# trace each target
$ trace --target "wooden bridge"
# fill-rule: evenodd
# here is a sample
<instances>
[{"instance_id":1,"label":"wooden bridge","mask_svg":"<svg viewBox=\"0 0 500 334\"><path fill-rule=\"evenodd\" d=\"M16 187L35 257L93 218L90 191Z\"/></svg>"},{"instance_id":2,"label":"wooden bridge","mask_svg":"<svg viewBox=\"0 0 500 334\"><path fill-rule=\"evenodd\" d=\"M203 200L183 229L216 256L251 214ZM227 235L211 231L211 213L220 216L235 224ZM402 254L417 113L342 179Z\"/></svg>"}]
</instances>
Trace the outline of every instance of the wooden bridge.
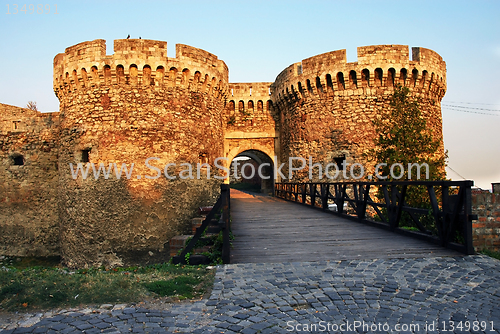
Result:
<instances>
[{"instance_id":1,"label":"wooden bridge","mask_svg":"<svg viewBox=\"0 0 500 334\"><path fill-rule=\"evenodd\" d=\"M228 185L221 185L221 194L217 202L180 255L174 258L174 263L183 263L186 255L192 250L208 226L214 223L223 229L223 243L222 258L224 263L243 263L247 262L262 263L379 258L407 258L437 256L452 256L461 254L475 254L472 242L472 220L478 218L471 214L471 191L472 181L405 181L399 182L288 183L276 183L275 188L275 197L245 193L234 189L230 191ZM230 248L230 230L235 237ZM334 216L331 208L336 208Z\"/></svg>"},{"instance_id":2,"label":"wooden bridge","mask_svg":"<svg viewBox=\"0 0 500 334\"><path fill-rule=\"evenodd\" d=\"M231 204L232 232L235 238L232 242L231 257L230 263L266 263L356 259L397 258L405 258L460 255L460 253L429 242L406 236L396 234L390 231L367 225L341 217L286 201L282 199L256 194L248 194L231 188Z\"/></svg>"}]
</instances>

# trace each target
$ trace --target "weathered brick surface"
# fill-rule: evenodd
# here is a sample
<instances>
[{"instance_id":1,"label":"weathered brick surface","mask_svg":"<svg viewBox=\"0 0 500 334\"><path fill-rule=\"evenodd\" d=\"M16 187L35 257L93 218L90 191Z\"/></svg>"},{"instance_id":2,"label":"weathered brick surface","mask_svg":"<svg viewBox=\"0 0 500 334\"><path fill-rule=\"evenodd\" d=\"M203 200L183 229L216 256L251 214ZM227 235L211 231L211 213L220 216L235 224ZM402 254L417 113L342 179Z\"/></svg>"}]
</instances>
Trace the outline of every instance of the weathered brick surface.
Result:
<instances>
[{"instance_id":1,"label":"weathered brick surface","mask_svg":"<svg viewBox=\"0 0 500 334\"><path fill-rule=\"evenodd\" d=\"M58 115L54 113L41 113L23 108L0 104L0 254L15 256L49 256L58 254L58 210L57 195L58 171L57 167L58 143ZM15 156L23 160L24 165L15 165L14 160Z\"/></svg>"},{"instance_id":2,"label":"weathered brick surface","mask_svg":"<svg viewBox=\"0 0 500 334\"><path fill-rule=\"evenodd\" d=\"M476 250L488 249L495 251L500 251L500 194L490 193L472 194L473 213L478 215L478 220L473 222L473 243Z\"/></svg>"}]
</instances>

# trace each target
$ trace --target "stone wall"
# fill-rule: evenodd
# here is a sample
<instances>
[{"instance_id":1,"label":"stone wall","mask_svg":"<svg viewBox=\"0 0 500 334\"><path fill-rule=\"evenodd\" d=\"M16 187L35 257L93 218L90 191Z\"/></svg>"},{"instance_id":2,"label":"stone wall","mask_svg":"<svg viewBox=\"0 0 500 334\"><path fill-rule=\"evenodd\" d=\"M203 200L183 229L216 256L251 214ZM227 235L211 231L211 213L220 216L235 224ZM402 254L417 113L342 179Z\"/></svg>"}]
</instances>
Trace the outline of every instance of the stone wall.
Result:
<instances>
[{"instance_id":1,"label":"stone wall","mask_svg":"<svg viewBox=\"0 0 500 334\"><path fill-rule=\"evenodd\" d=\"M0 254L11 256L53 256L59 254L58 243L59 239L57 194L58 184L58 113L41 113L23 108L0 104Z\"/></svg>"},{"instance_id":2,"label":"stone wall","mask_svg":"<svg viewBox=\"0 0 500 334\"><path fill-rule=\"evenodd\" d=\"M472 206L473 204L472 213L478 215L478 220L473 222L473 244L476 251L486 249L498 252L500 251L500 194L496 193L483 192L485 193L473 194L472 197Z\"/></svg>"},{"instance_id":3,"label":"stone wall","mask_svg":"<svg viewBox=\"0 0 500 334\"><path fill-rule=\"evenodd\" d=\"M61 232L61 255L66 265L73 267L96 265L121 265L130 253L162 252L170 237L189 231L188 223L198 206L214 204L221 181L213 177L197 179L196 163L207 163L214 174L214 159L223 156L223 127L221 122L227 88L228 71L224 63L205 51L177 44L177 58L166 58L166 42L143 40L115 40L115 55L105 55L104 41L99 40L79 44L67 49L65 53L56 56L54 62L54 89L60 101L61 117L61 143L59 159L60 218ZM74 178L70 165L85 164L86 160L93 164L134 166L130 180L123 174L121 178L112 173L109 178ZM189 166L193 168L192 178L182 180L179 176L190 177L188 172L179 174ZM173 164L167 169L170 179L165 176L163 168L169 164ZM155 158L147 163L158 169L146 165L147 158ZM205 176L207 167L199 171Z\"/></svg>"}]
</instances>

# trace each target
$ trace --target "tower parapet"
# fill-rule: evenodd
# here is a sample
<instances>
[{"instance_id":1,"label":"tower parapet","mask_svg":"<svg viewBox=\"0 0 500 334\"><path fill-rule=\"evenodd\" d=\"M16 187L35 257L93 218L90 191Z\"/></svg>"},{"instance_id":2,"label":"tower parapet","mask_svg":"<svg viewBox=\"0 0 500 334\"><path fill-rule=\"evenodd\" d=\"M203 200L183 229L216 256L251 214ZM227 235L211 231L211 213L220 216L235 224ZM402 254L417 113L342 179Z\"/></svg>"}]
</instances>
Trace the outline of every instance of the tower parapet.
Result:
<instances>
[{"instance_id":1,"label":"tower parapet","mask_svg":"<svg viewBox=\"0 0 500 334\"><path fill-rule=\"evenodd\" d=\"M106 55L106 45L104 40L99 40L85 42L66 48L65 53L58 54L54 59L54 90L57 96L90 87L96 87L109 85L136 86L152 86L158 88L181 86L197 92L206 92L222 97L227 95L228 69L226 64L216 56L206 51L186 45L176 44L176 58L167 58L167 42L142 39L123 39L114 41L114 55Z\"/></svg>"},{"instance_id":2,"label":"tower parapet","mask_svg":"<svg viewBox=\"0 0 500 334\"><path fill-rule=\"evenodd\" d=\"M434 136L442 142L442 120L440 103L446 91L446 64L436 52L423 48L412 48L412 60L410 58L408 45L376 45L370 46L358 47L358 61L347 63L345 50L333 51L305 59L288 67L278 75L272 87L272 100L281 113L281 156L306 157L310 156L318 162L328 163L344 159L348 162L362 162L374 144L375 132L373 121L386 115L390 109L390 99L397 85L408 87L413 96L419 98L421 110ZM303 170L307 176L309 171Z\"/></svg>"}]
</instances>

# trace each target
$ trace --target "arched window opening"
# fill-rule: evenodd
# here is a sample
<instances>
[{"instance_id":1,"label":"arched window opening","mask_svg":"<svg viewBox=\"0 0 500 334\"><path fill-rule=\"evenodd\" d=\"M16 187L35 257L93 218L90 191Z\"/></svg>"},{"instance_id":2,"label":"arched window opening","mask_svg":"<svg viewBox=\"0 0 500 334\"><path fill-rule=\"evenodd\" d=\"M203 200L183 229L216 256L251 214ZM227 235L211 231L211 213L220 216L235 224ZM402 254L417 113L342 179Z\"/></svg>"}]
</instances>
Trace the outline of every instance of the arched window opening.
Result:
<instances>
[{"instance_id":1,"label":"arched window opening","mask_svg":"<svg viewBox=\"0 0 500 334\"><path fill-rule=\"evenodd\" d=\"M109 65L105 65L104 68L104 74L105 84L107 85L111 84L111 69Z\"/></svg>"},{"instance_id":2,"label":"arched window opening","mask_svg":"<svg viewBox=\"0 0 500 334\"><path fill-rule=\"evenodd\" d=\"M126 82L125 78L124 69L123 65L117 65L116 70L117 83L120 84L124 84Z\"/></svg>"},{"instance_id":3,"label":"arched window opening","mask_svg":"<svg viewBox=\"0 0 500 334\"><path fill-rule=\"evenodd\" d=\"M309 79L307 79L306 84L308 92L312 94L313 92L313 90Z\"/></svg>"},{"instance_id":4,"label":"arched window opening","mask_svg":"<svg viewBox=\"0 0 500 334\"><path fill-rule=\"evenodd\" d=\"M406 68L402 68L400 72L400 83L402 86L406 86L408 73L407 74L407 70Z\"/></svg>"},{"instance_id":5,"label":"arched window opening","mask_svg":"<svg viewBox=\"0 0 500 334\"><path fill-rule=\"evenodd\" d=\"M244 112L244 101L240 100L238 104L238 111L240 112Z\"/></svg>"},{"instance_id":6,"label":"arched window opening","mask_svg":"<svg viewBox=\"0 0 500 334\"><path fill-rule=\"evenodd\" d=\"M425 82L428 80L427 76L428 78L428 73L425 69L422 73L421 86L423 87L425 86Z\"/></svg>"},{"instance_id":7,"label":"arched window opening","mask_svg":"<svg viewBox=\"0 0 500 334\"><path fill-rule=\"evenodd\" d=\"M316 87L318 92L323 93L323 89L320 78L318 77L316 77Z\"/></svg>"},{"instance_id":8,"label":"arched window opening","mask_svg":"<svg viewBox=\"0 0 500 334\"><path fill-rule=\"evenodd\" d=\"M388 71L387 85L391 87L394 86L395 74L395 70L394 68L390 68Z\"/></svg>"},{"instance_id":9,"label":"arched window opening","mask_svg":"<svg viewBox=\"0 0 500 334\"><path fill-rule=\"evenodd\" d=\"M332 79L330 74L327 74L326 77L327 89L331 90L331 91L335 90L333 88L333 84Z\"/></svg>"},{"instance_id":10,"label":"arched window opening","mask_svg":"<svg viewBox=\"0 0 500 334\"><path fill-rule=\"evenodd\" d=\"M209 77L207 73L204 78L204 80L202 86L202 91L204 92L206 91L209 79Z\"/></svg>"},{"instance_id":11,"label":"arched window opening","mask_svg":"<svg viewBox=\"0 0 500 334\"><path fill-rule=\"evenodd\" d=\"M248 108L249 112L253 112L254 107L254 103L251 99L248 103Z\"/></svg>"},{"instance_id":12,"label":"arched window opening","mask_svg":"<svg viewBox=\"0 0 500 334\"><path fill-rule=\"evenodd\" d=\"M69 91L71 91L72 86L71 83L69 76L69 74L70 73L66 72L65 77L65 83Z\"/></svg>"},{"instance_id":13,"label":"arched window opening","mask_svg":"<svg viewBox=\"0 0 500 334\"><path fill-rule=\"evenodd\" d=\"M228 108L229 112L234 114L235 110L235 104L234 100L230 100L232 101L229 101Z\"/></svg>"},{"instance_id":14,"label":"arched window opening","mask_svg":"<svg viewBox=\"0 0 500 334\"><path fill-rule=\"evenodd\" d=\"M375 71L375 85L378 86L382 86L383 76L383 72L381 68L376 68Z\"/></svg>"},{"instance_id":15,"label":"arched window opening","mask_svg":"<svg viewBox=\"0 0 500 334\"><path fill-rule=\"evenodd\" d=\"M135 64L131 64L129 68L129 83L132 85L136 85L138 80L138 69L136 65Z\"/></svg>"},{"instance_id":16,"label":"arched window opening","mask_svg":"<svg viewBox=\"0 0 500 334\"><path fill-rule=\"evenodd\" d=\"M77 74L77 71L75 70L72 71L72 76L73 82L75 86L75 88L78 88L79 86L79 82Z\"/></svg>"},{"instance_id":17,"label":"arched window opening","mask_svg":"<svg viewBox=\"0 0 500 334\"><path fill-rule=\"evenodd\" d=\"M429 83L429 91L433 88L434 80L434 76L435 76L433 72L431 75L431 77Z\"/></svg>"},{"instance_id":18,"label":"arched window opening","mask_svg":"<svg viewBox=\"0 0 500 334\"><path fill-rule=\"evenodd\" d=\"M93 86L98 85L99 76L98 74L98 70L96 66L92 66L91 69L92 80L92 84Z\"/></svg>"},{"instance_id":19,"label":"arched window opening","mask_svg":"<svg viewBox=\"0 0 500 334\"><path fill-rule=\"evenodd\" d=\"M362 81L364 86L366 87L370 87L370 73L368 69L363 69L362 72Z\"/></svg>"},{"instance_id":20,"label":"arched window opening","mask_svg":"<svg viewBox=\"0 0 500 334\"><path fill-rule=\"evenodd\" d=\"M351 70L349 73L349 77L350 87L352 89L356 89L358 87L357 78L357 74L355 70Z\"/></svg>"},{"instance_id":21,"label":"arched window opening","mask_svg":"<svg viewBox=\"0 0 500 334\"><path fill-rule=\"evenodd\" d=\"M194 77L194 83L197 91L198 86L200 82L201 73L198 71L196 71Z\"/></svg>"},{"instance_id":22,"label":"arched window opening","mask_svg":"<svg viewBox=\"0 0 500 334\"><path fill-rule=\"evenodd\" d=\"M267 111L267 112L271 114L273 111L273 104L271 100L268 100L267 103L266 107Z\"/></svg>"},{"instance_id":23,"label":"arched window opening","mask_svg":"<svg viewBox=\"0 0 500 334\"><path fill-rule=\"evenodd\" d=\"M154 81L151 75L151 67L148 65L144 65L143 70L143 79L142 77L143 85L145 86L154 85Z\"/></svg>"},{"instance_id":24,"label":"arched window opening","mask_svg":"<svg viewBox=\"0 0 500 334\"><path fill-rule=\"evenodd\" d=\"M190 73L189 69L185 68L182 72L182 81L181 85L184 87L187 87L189 84L189 75Z\"/></svg>"},{"instance_id":25,"label":"arched window opening","mask_svg":"<svg viewBox=\"0 0 500 334\"><path fill-rule=\"evenodd\" d=\"M158 66L156 70L155 77L155 83L159 85L163 85L164 79L164 73L165 71L163 66Z\"/></svg>"},{"instance_id":26,"label":"arched window opening","mask_svg":"<svg viewBox=\"0 0 500 334\"><path fill-rule=\"evenodd\" d=\"M88 77L87 72L85 68L82 68L81 71L81 75L84 87L85 86L87 86L88 82Z\"/></svg>"},{"instance_id":27,"label":"arched window opening","mask_svg":"<svg viewBox=\"0 0 500 334\"><path fill-rule=\"evenodd\" d=\"M171 67L169 71L169 75L168 79L170 83L170 86L174 87L175 85L176 87L177 79L177 75L178 71L175 67Z\"/></svg>"},{"instance_id":28,"label":"arched window opening","mask_svg":"<svg viewBox=\"0 0 500 334\"><path fill-rule=\"evenodd\" d=\"M338 89L340 90L344 90L345 88L345 84L343 72L338 72L337 75L337 79Z\"/></svg>"},{"instance_id":29,"label":"arched window opening","mask_svg":"<svg viewBox=\"0 0 500 334\"><path fill-rule=\"evenodd\" d=\"M413 69L412 72L412 84L415 88L418 78L418 71L417 69Z\"/></svg>"},{"instance_id":30,"label":"arched window opening","mask_svg":"<svg viewBox=\"0 0 500 334\"><path fill-rule=\"evenodd\" d=\"M263 110L263 101L261 100L260 99L257 103L257 110L258 112L262 112Z\"/></svg>"},{"instance_id":31,"label":"arched window opening","mask_svg":"<svg viewBox=\"0 0 500 334\"><path fill-rule=\"evenodd\" d=\"M301 83L302 82L298 82L298 89L301 94L304 95L304 90Z\"/></svg>"}]
</instances>

